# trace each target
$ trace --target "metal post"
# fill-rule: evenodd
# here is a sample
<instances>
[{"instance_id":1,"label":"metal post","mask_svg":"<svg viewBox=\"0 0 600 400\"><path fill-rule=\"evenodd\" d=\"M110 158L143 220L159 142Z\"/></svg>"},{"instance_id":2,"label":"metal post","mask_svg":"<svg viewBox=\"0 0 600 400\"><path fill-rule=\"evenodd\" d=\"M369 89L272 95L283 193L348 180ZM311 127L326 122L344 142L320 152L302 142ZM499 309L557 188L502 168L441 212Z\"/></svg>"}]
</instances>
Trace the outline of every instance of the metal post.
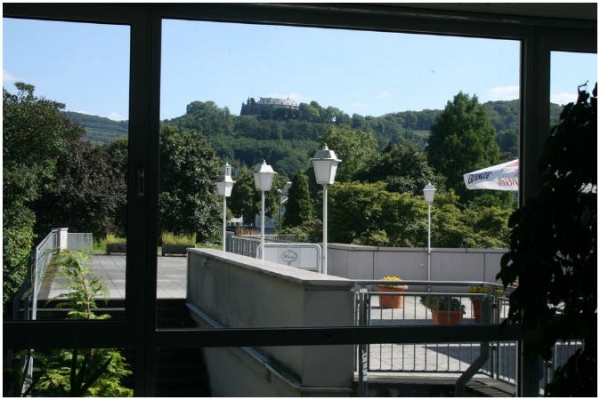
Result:
<instances>
[{"instance_id":1,"label":"metal post","mask_svg":"<svg viewBox=\"0 0 600 400\"><path fill-rule=\"evenodd\" d=\"M261 259L264 264L264 255L265 251L264 242L265 234L264 230L265 220L265 192L261 190Z\"/></svg>"},{"instance_id":2,"label":"metal post","mask_svg":"<svg viewBox=\"0 0 600 400\"><path fill-rule=\"evenodd\" d=\"M223 219L222 223L223 227L223 251L226 252L226 208L226 197L224 194L223 199Z\"/></svg>"},{"instance_id":3,"label":"metal post","mask_svg":"<svg viewBox=\"0 0 600 400\"><path fill-rule=\"evenodd\" d=\"M358 386L358 397L367 397L368 393L368 345L363 343L358 345L358 373L359 377ZM367 310L369 306L368 297L368 290L365 288L361 288L358 293L358 307L359 311L358 326L367 326L368 324Z\"/></svg>"},{"instance_id":4,"label":"metal post","mask_svg":"<svg viewBox=\"0 0 600 400\"><path fill-rule=\"evenodd\" d=\"M427 247L428 245L427 258L427 278L428 282L431 281L431 204L432 203L428 202L428 242ZM427 291L431 291L431 286L428 285Z\"/></svg>"},{"instance_id":5,"label":"metal post","mask_svg":"<svg viewBox=\"0 0 600 400\"><path fill-rule=\"evenodd\" d=\"M327 238L327 191L328 185L324 183L323 188L323 259L322 264L323 262L322 269L323 272L326 276L328 274L327 255L327 245L328 247Z\"/></svg>"}]
</instances>

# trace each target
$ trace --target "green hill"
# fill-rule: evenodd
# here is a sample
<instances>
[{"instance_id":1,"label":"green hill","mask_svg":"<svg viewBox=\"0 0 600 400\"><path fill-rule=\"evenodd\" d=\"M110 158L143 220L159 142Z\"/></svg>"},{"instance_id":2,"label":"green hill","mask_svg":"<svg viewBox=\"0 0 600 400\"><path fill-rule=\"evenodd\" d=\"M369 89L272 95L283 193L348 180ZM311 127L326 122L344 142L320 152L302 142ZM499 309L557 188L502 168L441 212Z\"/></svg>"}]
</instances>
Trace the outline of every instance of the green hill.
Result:
<instances>
[{"instance_id":1,"label":"green hill","mask_svg":"<svg viewBox=\"0 0 600 400\"><path fill-rule=\"evenodd\" d=\"M221 158L227 159L235 166L243 164L251 166L266 160L280 173L291 178L298 170L308 168L310 159L319 145L318 140L327 130L329 126L345 126L373 133L381 149L389 143L414 143L421 149L425 148L431 127L443 110L406 111L388 114L378 117L355 115L350 116L333 107L322 107L317 102L301 103L297 110L286 110L282 112L263 112L257 115L232 116L227 108L220 108L213 102L194 101L186 107L186 113L182 116L160 122L200 132L206 137ZM491 123L496 128L496 136L503 158L510 159L518 157L519 100L487 102L483 104ZM107 118L72 112L65 112L72 121L85 127L88 140L99 143L106 143L116 138L128 136L128 121L114 121ZM557 121L563 107L551 103L550 112L552 121Z\"/></svg>"},{"instance_id":2,"label":"green hill","mask_svg":"<svg viewBox=\"0 0 600 400\"><path fill-rule=\"evenodd\" d=\"M128 136L128 121L115 121L108 118L74 112L66 111L64 113L71 121L84 127L86 131L86 136L89 141L97 143L106 143L114 139Z\"/></svg>"}]
</instances>

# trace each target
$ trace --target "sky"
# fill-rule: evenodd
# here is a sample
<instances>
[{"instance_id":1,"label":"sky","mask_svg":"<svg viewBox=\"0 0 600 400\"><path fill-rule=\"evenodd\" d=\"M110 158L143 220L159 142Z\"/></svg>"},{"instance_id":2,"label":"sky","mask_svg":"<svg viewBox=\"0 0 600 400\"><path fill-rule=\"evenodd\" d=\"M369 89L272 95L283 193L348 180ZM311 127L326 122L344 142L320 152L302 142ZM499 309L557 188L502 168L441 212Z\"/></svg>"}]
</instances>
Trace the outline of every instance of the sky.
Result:
<instances>
[{"instance_id":1,"label":"sky","mask_svg":"<svg viewBox=\"0 0 600 400\"><path fill-rule=\"evenodd\" d=\"M185 115L186 106L193 101L212 101L220 108L227 107L232 114L239 115L241 105L250 97L290 98L305 103L315 101L323 107L335 107L350 115L376 116L408 110L441 109L460 92L477 97L480 102L517 99L519 80L519 43L515 41L326 29L165 20L163 24L161 75L161 120ZM23 81L35 86L37 96L64 103L65 109L119 120L128 119L129 43L129 27L124 26L10 19L4 18L2 27L3 45L3 88L15 93L14 82ZM578 85L589 80L589 91L597 81L596 55L569 53L552 53L551 101L561 105L576 100Z\"/></svg>"}]
</instances>

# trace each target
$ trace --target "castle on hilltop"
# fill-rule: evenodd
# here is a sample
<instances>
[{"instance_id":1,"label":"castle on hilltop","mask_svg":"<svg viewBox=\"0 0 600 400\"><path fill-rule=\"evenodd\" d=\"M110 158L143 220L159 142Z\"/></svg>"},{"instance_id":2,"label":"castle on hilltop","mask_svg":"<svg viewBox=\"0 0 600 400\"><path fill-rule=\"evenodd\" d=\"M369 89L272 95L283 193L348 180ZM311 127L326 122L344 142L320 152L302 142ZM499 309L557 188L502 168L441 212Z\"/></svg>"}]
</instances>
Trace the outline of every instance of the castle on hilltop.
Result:
<instances>
[{"instance_id":1,"label":"castle on hilltop","mask_svg":"<svg viewBox=\"0 0 600 400\"><path fill-rule=\"evenodd\" d=\"M260 115L263 109L268 109L272 110L276 109L280 109L297 110L299 106L298 102L288 97L287 99L269 98L261 97L258 102L253 98L249 97L246 103L242 103L240 115Z\"/></svg>"}]
</instances>

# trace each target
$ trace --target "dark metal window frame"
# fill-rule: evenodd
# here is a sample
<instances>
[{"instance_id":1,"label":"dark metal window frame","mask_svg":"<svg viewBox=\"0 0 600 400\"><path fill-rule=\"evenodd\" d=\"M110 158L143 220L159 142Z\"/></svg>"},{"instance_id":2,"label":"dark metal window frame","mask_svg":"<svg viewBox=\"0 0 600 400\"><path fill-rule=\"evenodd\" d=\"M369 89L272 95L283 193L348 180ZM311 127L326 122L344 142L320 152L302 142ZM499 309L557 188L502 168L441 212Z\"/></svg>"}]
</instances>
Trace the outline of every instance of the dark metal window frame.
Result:
<instances>
[{"instance_id":1,"label":"dark metal window frame","mask_svg":"<svg viewBox=\"0 0 600 400\"><path fill-rule=\"evenodd\" d=\"M135 351L135 396L153 396L155 392L156 350L162 347L206 347L268 345L311 345L377 343L411 341L428 342L503 339L523 338L527 333L515 328L501 331L492 326L447 327L441 340L439 327L343 327L202 330L198 329L156 329L156 256L158 180L158 152L161 46L161 24L163 19L178 19L336 28L476 37L519 40L521 44L521 103L520 107L521 141L521 184L520 199L524 200L536 192L537 161L543 141L549 134L550 51L575 51L596 53L596 22L537 18L509 15L504 16L415 8L419 5L317 4L32 4L5 3L3 7L4 17L129 25L131 29L129 132L128 220L128 242L126 284L126 319L117 321L3 321L4 348L68 347L72 346L127 347ZM144 178L141 182L137 175L143 171Z\"/></svg>"}]
</instances>

